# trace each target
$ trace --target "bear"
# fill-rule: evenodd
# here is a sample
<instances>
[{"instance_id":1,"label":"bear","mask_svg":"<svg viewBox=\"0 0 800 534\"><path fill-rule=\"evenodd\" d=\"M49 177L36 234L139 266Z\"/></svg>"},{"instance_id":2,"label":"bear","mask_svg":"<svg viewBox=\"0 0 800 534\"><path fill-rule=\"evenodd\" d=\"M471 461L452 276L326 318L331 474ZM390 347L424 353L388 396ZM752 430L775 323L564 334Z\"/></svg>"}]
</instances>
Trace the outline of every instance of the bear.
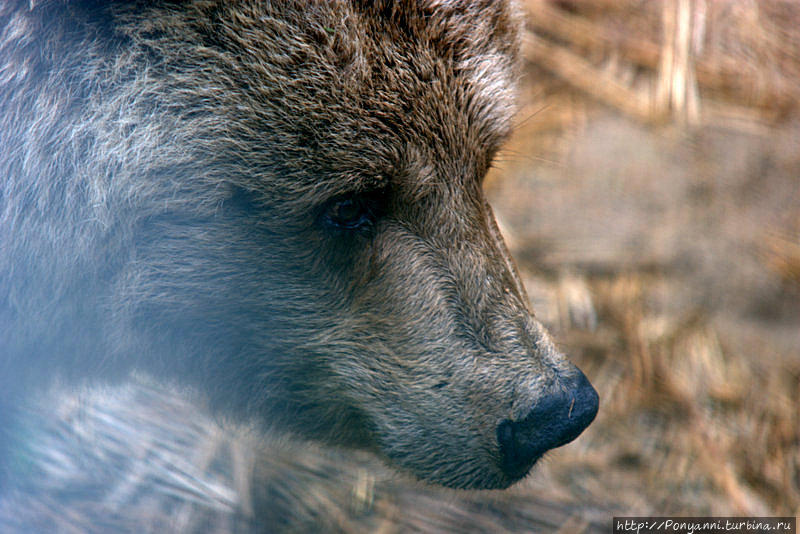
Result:
<instances>
[{"instance_id":1,"label":"bear","mask_svg":"<svg viewBox=\"0 0 800 534\"><path fill-rule=\"evenodd\" d=\"M21 476L13 451L19 444L16 421L27 401L54 387L121 383L138 374L199 394L216 414L254 423L264 432L371 451L391 465L426 482L454 488L503 489L525 477L544 452L572 441L594 420L599 398L585 375L565 358L530 310L524 288L482 190L482 181L512 125L520 63L521 10L512 0L174 0L170 1L10 0L0 5L0 434L3 485Z\"/></svg>"}]
</instances>

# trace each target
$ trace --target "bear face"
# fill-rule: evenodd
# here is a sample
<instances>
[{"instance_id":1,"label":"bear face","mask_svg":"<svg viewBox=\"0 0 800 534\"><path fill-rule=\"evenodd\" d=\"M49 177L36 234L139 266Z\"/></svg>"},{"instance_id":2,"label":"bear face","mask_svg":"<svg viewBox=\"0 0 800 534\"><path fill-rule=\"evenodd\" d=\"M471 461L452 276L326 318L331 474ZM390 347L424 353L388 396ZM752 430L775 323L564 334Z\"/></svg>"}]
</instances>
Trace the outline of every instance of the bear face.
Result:
<instances>
[{"instance_id":1,"label":"bear face","mask_svg":"<svg viewBox=\"0 0 800 534\"><path fill-rule=\"evenodd\" d=\"M367 448L425 480L460 488L500 488L522 478L545 451L575 438L595 417L598 397L583 375L561 355L528 309L526 296L480 185L511 124L521 18L512 3L488 1L342 1L221 2L197 0L162 4L73 2L11 3L3 8L0 91L3 197L0 324L7 384L1 403L13 405L30 383L61 378L80 381L120 379L135 370L204 392L218 411L261 423L269 432L290 432L310 439Z\"/></svg>"}]
</instances>

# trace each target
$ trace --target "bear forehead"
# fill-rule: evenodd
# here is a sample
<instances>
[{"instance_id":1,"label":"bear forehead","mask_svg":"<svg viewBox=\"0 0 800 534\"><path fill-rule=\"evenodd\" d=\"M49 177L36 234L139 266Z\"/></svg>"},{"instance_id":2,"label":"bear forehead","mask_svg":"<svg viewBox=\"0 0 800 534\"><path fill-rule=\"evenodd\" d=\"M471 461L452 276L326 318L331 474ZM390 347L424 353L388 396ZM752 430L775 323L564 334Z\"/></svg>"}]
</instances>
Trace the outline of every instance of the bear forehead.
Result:
<instances>
[{"instance_id":1,"label":"bear forehead","mask_svg":"<svg viewBox=\"0 0 800 534\"><path fill-rule=\"evenodd\" d=\"M298 20L291 19L295 38L294 60L278 64L277 77L293 91L280 97L294 100L295 105L283 108L288 127L302 127L313 138L323 141L320 157L340 161L346 167L348 157L376 150L375 138L403 143L418 160L415 164L462 162L468 167L482 166L486 158L508 134L516 105L515 83L518 70L520 17L514 5L504 2L469 2L464 0L444 2L331 2ZM330 124L331 110L336 111L337 123ZM357 149L360 140L364 141L364 150Z\"/></svg>"},{"instance_id":2,"label":"bear forehead","mask_svg":"<svg viewBox=\"0 0 800 534\"><path fill-rule=\"evenodd\" d=\"M266 101L276 102L276 116L285 113L289 128L300 113L306 122L322 128L334 109L342 120L352 116L353 125L364 131L381 127L381 122L395 132L431 130L428 123L441 124L444 115L450 120L466 113L458 128L475 127L486 135L504 136L515 107L514 81L518 70L520 16L513 3L497 1L422 1L327 0L312 2L253 2L248 9L227 10L223 8L198 10L188 17L203 47L222 49L228 63L241 72L230 78L241 80L244 72ZM175 28L170 20L161 22Z\"/></svg>"},{"instance_id":3,"label":"bear forehead","mask_svg":"<svg viewBox=\"0 0 800 534\"><path fill-rule=\"evenodd\" d=\"M515 79L518 71L520 16L513 3L497 1L387 1L328 0L324 1L245 2L234 6L227 2L197 1L174 7L153 7L151 13L121 10L120 20L136 21L119 29L144 51L150 74L159 78L159 96L179 107L201 103L228 125L230 135L243 131L249 143L258 143L266 156L280 150L279 161L286 162L286 172L319 176L325 174L381 174L381 170L413 153L417 166L434 165L451 166L449 174L484 168L491 153L510 130L511 119L516 109ZM192 102L177 100L190 93Z\"/></svg>"}]
</instances>

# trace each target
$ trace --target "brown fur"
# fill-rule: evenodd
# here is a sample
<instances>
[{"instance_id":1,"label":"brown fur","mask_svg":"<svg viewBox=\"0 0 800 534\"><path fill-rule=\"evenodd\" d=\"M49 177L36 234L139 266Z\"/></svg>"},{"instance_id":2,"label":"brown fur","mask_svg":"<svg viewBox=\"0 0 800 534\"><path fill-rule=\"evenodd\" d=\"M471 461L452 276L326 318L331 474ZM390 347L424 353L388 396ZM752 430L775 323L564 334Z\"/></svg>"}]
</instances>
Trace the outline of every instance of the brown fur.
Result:
<instances>
[{"instance_id":1,"label":"brown fur","mask_svg":"<svg viewBox=\"0 0 800 534\"><path fill-rule=\"evenodd\" d=\"M506 487L525 473L504 472L497 428L502 421L524 421L551 391L565 390L578 371L557 352L545 331L528 312L525 295L481 190L481 181L510 126L520 18L512 4L494 1L196 1L153 4L146 2L9 2L0 7L0 171L2 181L0 253L0 406L16 406L29 386L46 378L85 381L121 379L134 370L205 393L217 411L260 422L267 430L368 448L426 480L456 487ZM339 224L349 202L363 215L353 227Z\"/></svg>"}]
</instances>

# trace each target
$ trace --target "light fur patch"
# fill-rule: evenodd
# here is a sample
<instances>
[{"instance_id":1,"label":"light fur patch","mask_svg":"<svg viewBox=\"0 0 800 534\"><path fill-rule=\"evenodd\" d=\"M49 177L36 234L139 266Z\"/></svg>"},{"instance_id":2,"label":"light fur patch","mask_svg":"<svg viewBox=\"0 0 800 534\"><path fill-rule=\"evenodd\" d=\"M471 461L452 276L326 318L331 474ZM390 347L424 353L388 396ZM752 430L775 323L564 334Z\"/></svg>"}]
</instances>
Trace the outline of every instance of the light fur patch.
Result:
<instances>
[{"instance_id":1,"label":"light fur patch","mask_svg":"<svg viewBox=\"0 0 800 534\"><path fill-rule=\"evenodd\" d=\"M509 129L511 120L517 109L517 95L515 89L513 70L507 56L498 52L492 52L486 54L470 57L461 61L458 66L458 70L463 74L471 88L470 93L474 96L470 111L476 121L496 135L505 135Z\"/></svg>"}]
</instances>

